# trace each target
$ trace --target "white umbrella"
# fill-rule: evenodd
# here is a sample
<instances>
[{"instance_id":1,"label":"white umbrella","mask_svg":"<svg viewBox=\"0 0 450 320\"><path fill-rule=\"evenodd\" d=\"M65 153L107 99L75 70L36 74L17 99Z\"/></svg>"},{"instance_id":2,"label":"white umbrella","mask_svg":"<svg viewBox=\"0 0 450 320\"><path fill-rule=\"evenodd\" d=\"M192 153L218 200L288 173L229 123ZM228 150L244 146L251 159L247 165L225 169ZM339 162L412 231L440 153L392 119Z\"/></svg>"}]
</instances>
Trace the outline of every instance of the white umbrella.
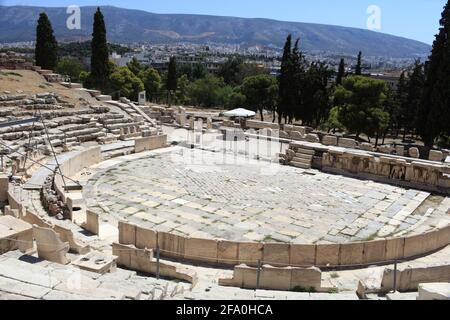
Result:
<instances>
[{"instance_id":1,"label":"white umbrella","mask_svg":"<svg viewBox=\"0 0 450 320\"><path fill-rule=\"evenodd\" d=\"M235 117L248 118L253 117L257 114L253 111L248 110L241 108L239 108L234 110L228 111L223 113L223 116L228 117Z\"/></svg>"}]
</instances>

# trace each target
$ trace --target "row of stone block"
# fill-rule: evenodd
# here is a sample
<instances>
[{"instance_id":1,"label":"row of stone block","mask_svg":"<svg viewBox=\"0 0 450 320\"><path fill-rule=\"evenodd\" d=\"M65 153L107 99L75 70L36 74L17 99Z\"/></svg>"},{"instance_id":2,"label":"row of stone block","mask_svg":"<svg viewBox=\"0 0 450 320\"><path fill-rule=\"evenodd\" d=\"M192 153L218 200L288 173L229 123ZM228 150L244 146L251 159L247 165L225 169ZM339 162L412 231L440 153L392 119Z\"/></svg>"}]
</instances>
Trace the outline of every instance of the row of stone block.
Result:
<instances>
[{"instance_id":1,"label":"row of stone block","mask_svg":"<svg viewBox=\"0 0 450 320\"><path fill-rule=\"evenodd\" d=\"M292 290L301 291L310 291L319 292L324 290L321 285L322 274L320 269L314 267L308 268L299 268L291 267L279 268L268 265L263 265L260 271L259 280L258 279L258 269L256 268L245 265L239 265L234 268L234 273L232 278L223 278L219 279L219 285L238 287L248 289L258 289L290 291Z\"/></svg>"},{"instance_id":2,"label":"row of stone block","mask_svg":"<svg viewBox=\"0 0 450 320\"><path fill-rule=\"evenodd\" d=\"M450 172L450 168L442 164L434 164L416 161L409 163L405 159L385 156L377 157L373 155L349 152L345 152L330 149L322 155L322 167L327 168L335 169L353 174L370 174L385 179L390 179L393 181L403 181L407 183L414 183L427 188L439 188L444 192L448 192L450 187L450 178L447 176Z\"/></svg>"},{"instance_id":3,"label":"row of stone block","mask_svg":"<svg viewBox=\"0 0 450 320\"><path fill-rule=\"evenodd\" d=\"M132 244L139 248L154 248L159 247L163 255L184 260L201 262L209 264L230 265L246 264L252 266L258 265L258 261L275 266L315 266L320 267L369 265L394 260L407 259L426 254L450 244L450 226L446 228L421 235L408 237L357 243L339 244L328 244L308 245L272 243L242 243L220 240L188 238L163 232L157 232L127 223L119 222L119 242L123 244Z\"/></svg>"}]
</instances>

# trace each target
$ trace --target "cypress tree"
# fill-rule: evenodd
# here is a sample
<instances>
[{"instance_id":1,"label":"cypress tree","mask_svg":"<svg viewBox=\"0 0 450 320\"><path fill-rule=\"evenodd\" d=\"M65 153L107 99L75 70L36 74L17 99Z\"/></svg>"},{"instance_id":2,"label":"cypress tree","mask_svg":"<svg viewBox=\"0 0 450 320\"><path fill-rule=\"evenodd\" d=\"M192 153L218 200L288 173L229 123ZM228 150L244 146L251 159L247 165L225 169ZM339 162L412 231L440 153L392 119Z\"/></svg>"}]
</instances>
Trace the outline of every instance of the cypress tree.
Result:
<instances>
[{"instance_id":1,"label":"cypress tree","mask_svg":"<svg viewBox=\"0 0 450 320\"><path fill-rule=\"evenodd\" d=\"M278 78L279 84L278 102L278 106L277 110L279 123L281 123L282 118L286 118L290 103L289 93L292 79L290 75L291 70L292 54L292 37L290 33L287 38L285 43L282 57L280 74Z\"/></svg>"},{"instance_id":2,"label":"cypress tree","mask_svg":"<svg viewBox=\"0 0 450 320\"><path fill-rule=\"evenodd\" d=\"M342 83L342 79L344 78L345 74L345 60L342 58L340 62L337 76L336 81L336 85L341 85Z\"/></svg>"},{"instance_id":3,"label":"cypress tree","mask_svg":"<svg viewBox=\"0 0 450 320\"><path fill-rule=\"evenodd\" d=\"M294 118L305 120L310 119L310 111L307 105L307 97L311 94L310 89L307 83L307 79L306 70L307 69L305 55L300 51L299 44L300 39L297 39L292 52L292 60L291 64L292 72L292 80L290 81L291 85L290 96L290 109L288 113L289 118L291 123Z\"/></svg>"},{"instance_id":4,"label":"cypress tree","mask_svg":"<svg viewBox=\"0 0 450 320\"><path fill-rule=\"evenodd\" d=\"M110 71L109 60L109 54L107 44L106 33L106 29L103 15L98 7L94 17L93 32L91 46L92 50L91 61L91 66L90 85L97 89L104 90L108 88L109 82Z\"/></svg>"},{"instance_id":5,"label":"cypress tree","mask_svg":"<svg viewBox=\"0 0 450 320\"><path fill-rule=\"evenodd\" d=\"M36 40L35 53L36 65L44 69L54 70L57 64L57 55L58 45L54 35L53 29L50 21L46 13L42 12L40 15L36 31Z\"/></svg>"},{"instance_id":6,"label":"cypress tree","mask_svg":"<svg viewBox=\"0 0 450 320\"><path fill-rule=\"evenodd\" d=\"M397 130L397 135L401 128L407 128L406 127L406 123L405 118L406 113L405 111L408 107L407 101L408 99L409 80L406 76L405 70L400 76L395 95L395 104L393 112L391 113L391 117L394 122ZM406 129L405 129L403 135L403 141L406 137Z\"/></svg>"},{"instance_id":7,"label":"cypress tree","mask_svg":"<svg viewBox=\"0 0 450 320\"><path fill-rule=\"evenodd\" d=\"M419 117L420 121L419 126L419 130L425 143L428 148L432 148L436 138L442 135L450 135L450 45L450 1L448 1L444 8L440 22L441 27L437 36L436 36L431 54L425 68L426 76L424 91Z\"/></svg>"},{"instance_id":8,"label":"cypress tree","mask_svg":"<svg viewBox=\"0 0 450 320\"><path fill-rule=\"evenodd\" d=\"M169 62L166 87L167 88L168 100L168 104L170 107L171 101L171 97L173 93L177 90L177 72L176 61L175 57L171 57Z\"/></svg>"},{"instance_id":9,"label":"cypress tree","mask_svg":"<svg viewBox=\"0 0 450 320\"><path fill-rule=\"evenodd\" d=\"M418 59L415 63L414 68L409 78L408 84L406 104L403 111L404 117L404 127L406 131L411 131L420 120L418 116L418 113L420 109L425 79L424 70L424 66Z\"/></svg>"},{"instance_id":10,"label":"cypress tree","mask_svg":"<svg viewBox=\"0 0 450 320\"><path fill-rule=\"evenodd\" d=\"M358 55L357 62L357 64L355 68L355 75L362 75L362 52L360 51Z\"/></svg>"}]
</instances>

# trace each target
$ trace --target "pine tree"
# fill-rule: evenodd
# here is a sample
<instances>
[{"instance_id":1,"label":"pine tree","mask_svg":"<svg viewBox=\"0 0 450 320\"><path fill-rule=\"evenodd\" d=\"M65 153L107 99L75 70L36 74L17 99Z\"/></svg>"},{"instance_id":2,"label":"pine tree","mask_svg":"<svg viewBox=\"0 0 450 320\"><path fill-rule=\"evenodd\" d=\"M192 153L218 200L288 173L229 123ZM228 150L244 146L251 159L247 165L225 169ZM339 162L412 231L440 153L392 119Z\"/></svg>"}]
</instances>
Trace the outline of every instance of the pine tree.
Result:
<instances>
[{"instance_id":1,"label":"pine tree","mask_svg":"<svg viewBox=\"0 0 450 320\"><path fill-rule=\"evenodd\" d=\"M342 83L342 79L344 78L345 74L345 60L342 58L340 62L337 76L336 81L336 85L341 85Z\"/></svg>"},{"instance_id":2,"label":"pine tree","mask_svg":"<svg viewBox=\"0 0 450 320\"><path fill-rule=\"evenodd\" d=\"M111 70L109 64L109 55L107 43L106 33L106 29L103 15L98 7L94 17L93 32L91 46L92 50L91 63L90 86L100 90L104 90L108 88L109 84L109 79Z\"/></svg>"},{"instance_id":3,"label":"pine tree","mask_svg":"<svg viewBox=\"0 0 450 320\"><path fill-rule=\"evenodd\" d=\"M437 36L433 44L433 49L425 68L426 75L426 79L424 87L424 92L419 115L420 122L418 128L427 147L432 148L436 138L440 136L450 135L450 45L450 1L448 1L444 8L440 22L441 27Z\"/></svg>"},{"instance_id":4,"label":"pine tree","mask_svg":"<svg viewBox=\"0 0 450 320\"><path fill-rule=\"evenodd\" d=\"M173 94L177 89L177 70L176 61L175 57L171 57L170 60L168 68L167 80L166 85L168 101L168 104L170 107L171 103L171 98Z\"/></svg>"},{"instance_id":5,"label":"pine tree","mask_svg":"<svg viewBox=\"0 0 450 320\"><path fill-rule=\"evenodd\" d=\"M54 36L53 29L51 23L46 14L43 11L40 15L36 31L36 40L35 53L36 65L44 69L54 70L57 64L57 55L58 45L56 40Z\"/></svg>"},{"instance_id":6,"label":"pine tree","mask_svg":"<svg viewBox=\"0 0 450 320\"><path fill-rule=\"evenodd\" d=\"M290 96L289 94L292 83L291 71L292 55L292 37L289 33L285 43L282 57L280 74L278 78L279 84L278 102L278 106L277 110L279 123L281 123L282 118L286 118L287 114L290 104Z\"/></svg>"},{"instance_id":7,"label":"pine tree","mask_svg":"<svg viewBox=\"0 0 450 320\"><path fill-rule=\"evenodd\" d=\"M358 55L357 62L357 64L355 68L355 75L362 75L362 52L360 51Z\"/></svg>"}]
</instances>

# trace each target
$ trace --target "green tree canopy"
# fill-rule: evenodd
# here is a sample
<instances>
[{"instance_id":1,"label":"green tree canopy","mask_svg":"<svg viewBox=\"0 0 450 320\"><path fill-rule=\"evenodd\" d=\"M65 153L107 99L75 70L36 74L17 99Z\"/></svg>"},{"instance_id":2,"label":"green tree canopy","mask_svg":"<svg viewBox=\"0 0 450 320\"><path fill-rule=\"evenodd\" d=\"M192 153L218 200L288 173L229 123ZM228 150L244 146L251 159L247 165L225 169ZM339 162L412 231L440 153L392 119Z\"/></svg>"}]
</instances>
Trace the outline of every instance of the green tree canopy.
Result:
<instances>
[{"instance_id":1,"label":"green tree canopy","mask_svg":"<svg viewBox=\"0 0 450 320\"><path fill-rule=\"evenodd\" d=\"M39 17L36 32L36 36L35 55L36 65L44 69L54 70L57 64L57 60L58 44L56 40L54 35L52 26L50 21L46 13L42 12Z\"/></svg>"},{"instance_id":2,"label":"green tree canopy","mask_svg":"<svg viewBox=\"0 0 450 320\"><path fill-rule=\"evenodd\" d=\"M242 58L238 56L231 56L233 57L229 57L227 61L221 67L218 73L219 76L223 78L226 84L233 85L238 85L240 81L240 77L239 75L241 66L244 62Z\"/></svg>"},{"instance_id":3,"label":"green tree canopy","mask_svg":"<svg viewBox=\"0 0 450 320\"><path fill-rule=\"evenodd\" d=\"M120 92L120 96L123 96L134 101L137 101L139 92L144 91L144 85L141 80L136 76L126 67L117 67L111 75L110 79L112 90L117 93Z\"/></svg>"},{"instance_id":4,"label":"green tree canopy","mask_svg":"<svg viewBox=\"0 0 450 320\"><path fill-rule=\"evenodd\" d=\"M133 57L131 61L128 63L127 64L128 69L132 72L137 76L139 76L140 72L144 70L145 69L142 65L137 59L136 57Z\"/></svg>"},{"instance_id":5,"label":"green tree canopy","mask_svg":"<svg viewBox=\"0 0 450 320\"><path fill-rule=\"evenodd\" d=\"M383 110L383 103L386 97L387 86L384 81L369 78L361 76L349 76L343 80L343 84L337 87L335 94L338 99L342 104L338 107L339 111L338 120L349 132L356 133L357 137L362 133L364 133L371 137L385 129L389 122L389 114Z\"/></svg>"},{"instance_id":6,"label":"green tree canopy","mask_svg":"<svg viewBox=\"0 0 450 320\"><path fill-rule=\"evenodd\" d=\"M259 111L261 116L261 120L264 121L263 113L264 109L272 111L275 109L277 97L278 88L277 79L269 75L258 75L256 76L247 77L244 81L241 87L241 92L246 98L246 106L251 109L255 111Z\"/></svg>"},{"instance_id":7,"label":"green tree canopy","mask_svg":"<svg viewBox=\"0 0 450 320\"><path fill-rule=\"evenodd\" d=\"M191 103L198 106L210 108L213 107L225 107L229 106L230 99L234 92L232 87L227 85L222 78L216 77L214 75L208 74L205 78L197 80L193 83L191 85L189 89L189 95L191 99Z\"/></svg>"},{"instance_id":8,"label":"green tree canopy","mask_svg":"<svg viewBox=\"0 0 450 320\"><path fill-rule=\"evenodd\" d=\"M56 72L60 74L69 76L72 82L76 82L80 81L80 74L87 71L87 69L79 60L72 58L62 58L58 63L56 67Z\"/></svg>"},{"instance_id":9,"label":"green tree canopy","mask_svg":"<svg viewBox=\"0 0 450 320\"><path fill-rule=\"evenodd\" d=\"M157 70L154 69L150 67L143 70L139 73L139 77L143 83L146 91L146 95L149 100L151 101L155 101L159 97L161 89L162 83L161 77Z\"/></svg>"}]
</instances>

